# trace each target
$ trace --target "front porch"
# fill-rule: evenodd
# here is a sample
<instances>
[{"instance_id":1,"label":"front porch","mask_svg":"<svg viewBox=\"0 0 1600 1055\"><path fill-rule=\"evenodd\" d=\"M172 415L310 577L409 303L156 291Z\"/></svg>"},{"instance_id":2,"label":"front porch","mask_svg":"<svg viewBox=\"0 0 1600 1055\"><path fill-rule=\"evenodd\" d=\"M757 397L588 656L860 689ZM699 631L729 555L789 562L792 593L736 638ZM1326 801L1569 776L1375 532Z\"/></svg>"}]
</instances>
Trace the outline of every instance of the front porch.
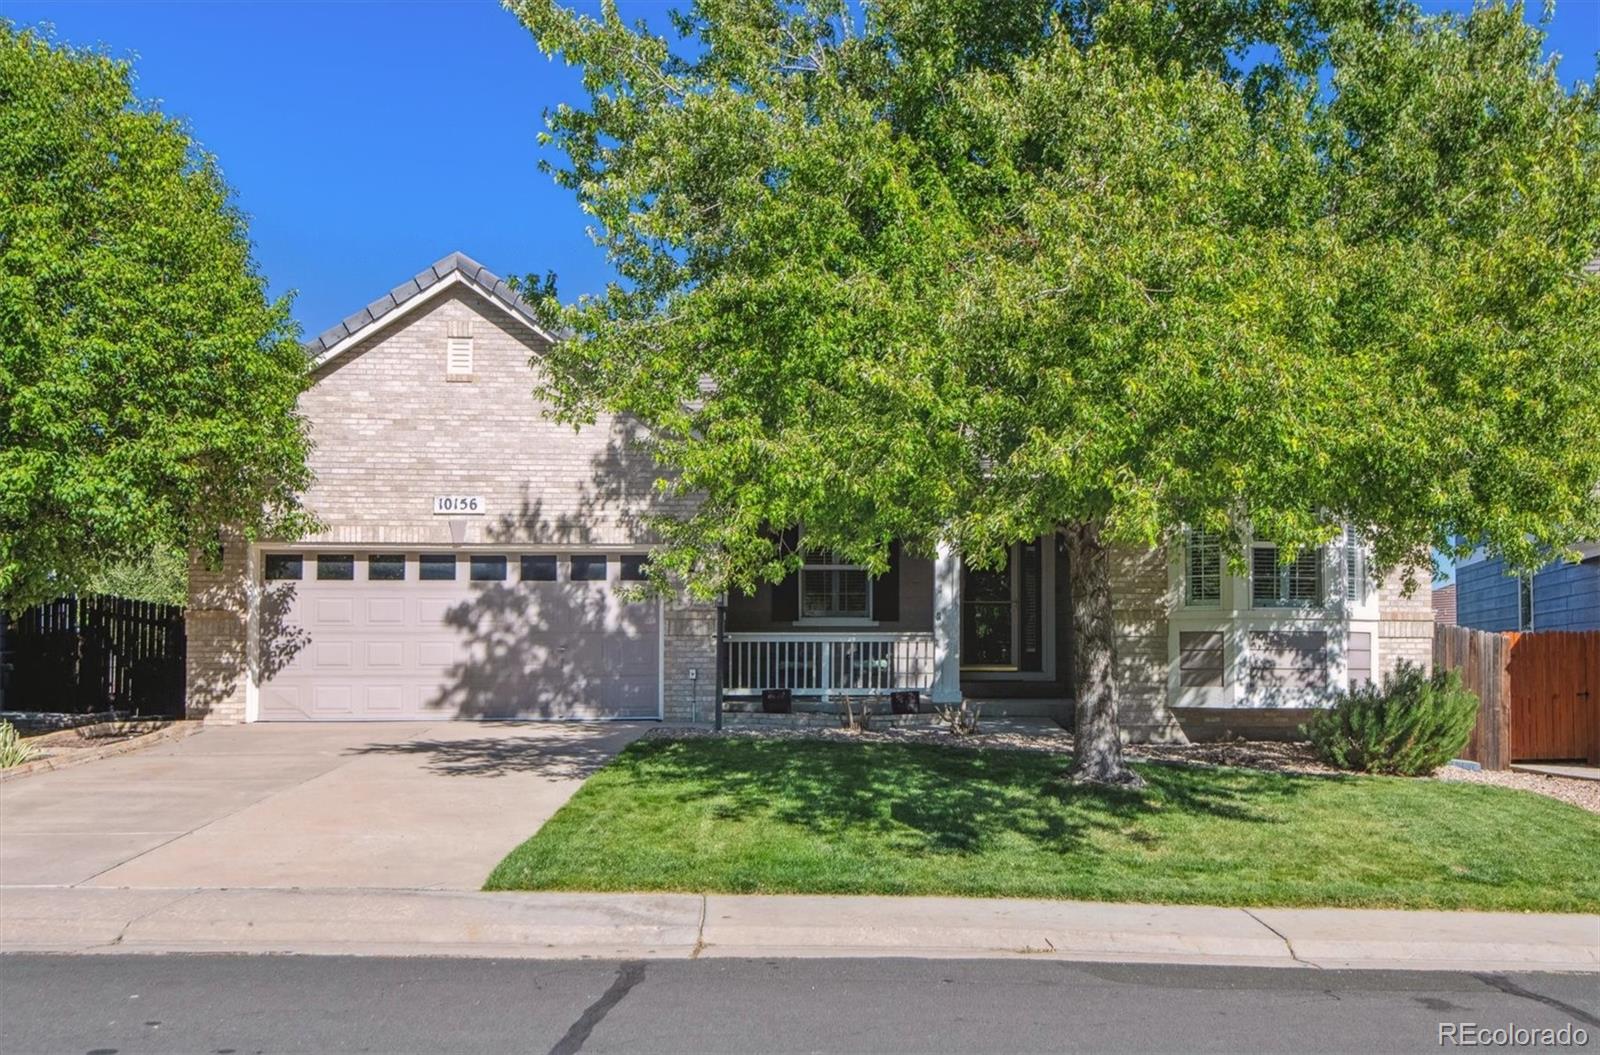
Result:
<instances>
[{"instance_id":1,"label":"front porch","mask_svg":"<svg viewBox=\"0 0 1600 1055\"><path fill-rule=\"evenodd\" d=\"M888 718L895 693L902 707L925 712L964 700L985 701L985 714L1058 717L1071 697L1069 603L1065 558L1050 536L1015 545L1002 568L970 568L952 549L943 548L931 559L893 551L887 573L871 578L864 568L838 563L828 554L808 555L805 567L782 582L729 597L718 670L726 710L733 713L760 712L763 694L780 690L794 714L841 714L844 699L870 701L875 715Z\"/></svg>"}]
</instances>

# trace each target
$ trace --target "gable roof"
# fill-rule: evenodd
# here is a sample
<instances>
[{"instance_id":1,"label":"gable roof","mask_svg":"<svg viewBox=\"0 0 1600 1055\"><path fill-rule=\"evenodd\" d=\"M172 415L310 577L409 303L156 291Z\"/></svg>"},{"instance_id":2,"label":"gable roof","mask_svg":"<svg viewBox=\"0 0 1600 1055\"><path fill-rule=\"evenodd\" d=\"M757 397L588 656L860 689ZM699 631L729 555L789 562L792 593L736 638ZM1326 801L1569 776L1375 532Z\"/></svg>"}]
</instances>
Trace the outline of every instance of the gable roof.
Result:
<instances>
[{"instance_id":1,"label":"gable roof","mask_svg":"<svg viewBox=\"0 0 1600 1055\"><path fill-rule=\"evenodd\" d=\"M493 305L553 343L554 339L539 323L531 307L500 277L465 254L458 251L451 253L306 343L304 347L316 366L321 366L363 339L380 323L391 321L429 302L445 290L459 286L470 287Z\"/></svg>"}]
</instances>

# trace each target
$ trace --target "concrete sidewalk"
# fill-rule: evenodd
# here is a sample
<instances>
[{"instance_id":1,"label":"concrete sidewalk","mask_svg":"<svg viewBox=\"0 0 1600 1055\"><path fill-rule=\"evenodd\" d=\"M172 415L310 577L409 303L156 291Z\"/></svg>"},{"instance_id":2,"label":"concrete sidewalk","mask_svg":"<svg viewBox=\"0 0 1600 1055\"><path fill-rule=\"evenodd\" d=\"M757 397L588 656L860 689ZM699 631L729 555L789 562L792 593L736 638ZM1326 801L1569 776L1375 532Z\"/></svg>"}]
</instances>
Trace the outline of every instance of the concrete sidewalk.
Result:
<instances>
[{"instance_id":1,"label":"concrete sidewalk","mask_svg":"<svg viewBox=\"0 0 1600 1055\"><path fill-rule=\"evenodd\" d=\"M1369 968L1486 971L1600 971L1600 917L1321 909L1237 909L1050 901L925 898L564 894L556 893L499 894L400 890L139 889L12 887L0 891L0 951L118 952L200 952L471 956L534 958L866 957L1014 957L1315 968Z\"/></svg>"}]
</instances>

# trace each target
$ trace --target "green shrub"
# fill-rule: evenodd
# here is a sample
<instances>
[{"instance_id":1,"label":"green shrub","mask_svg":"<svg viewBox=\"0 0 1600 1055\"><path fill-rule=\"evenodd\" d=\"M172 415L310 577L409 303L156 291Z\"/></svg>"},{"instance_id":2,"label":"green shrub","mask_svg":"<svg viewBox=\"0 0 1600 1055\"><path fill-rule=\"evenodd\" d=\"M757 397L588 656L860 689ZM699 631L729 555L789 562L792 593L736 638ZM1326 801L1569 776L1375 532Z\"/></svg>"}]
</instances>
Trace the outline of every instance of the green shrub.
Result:
<instances>
[{"instance_id":1,"label":"green shrub","mask_svg":"<svg viewBox=\"0 0 1600 1055\"><path fill-rule=\"evenodd\" d=\"M1415 664L1403 663L1378 687L1368 684L1342 695L1336 704L1320 714L1304 728L1319 755L1329 764L1342 769L1404 775L1425 775L1458 755L1470 736L1478 710L1478 696L1463 687L1458 671L1437 671L1431 677Z\"/></svg>"},{"instance_id":2,"label":"green shrub","mask_svg":"<svg viewBox=\"0 0 1600 1055\"><path fill-rule=\"evenodd\" d=\"M0 769L9 768L27 761L32 756L32 750L26 742L22 740L14 726L7 721L0 721Z\"/></svg>"}]
</instances>

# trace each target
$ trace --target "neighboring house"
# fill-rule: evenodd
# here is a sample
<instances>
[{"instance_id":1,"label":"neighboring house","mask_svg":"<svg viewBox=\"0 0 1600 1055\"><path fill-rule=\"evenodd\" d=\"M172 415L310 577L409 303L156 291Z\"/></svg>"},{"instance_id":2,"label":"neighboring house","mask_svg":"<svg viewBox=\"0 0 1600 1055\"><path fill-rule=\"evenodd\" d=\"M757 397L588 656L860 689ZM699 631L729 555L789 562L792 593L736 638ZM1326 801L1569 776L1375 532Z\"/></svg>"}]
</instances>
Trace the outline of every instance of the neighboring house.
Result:
<instances>
[{"instance_id":1,"label":"neighboring house","mask_svg":"<svg viewBox=\"0 0 1600 1055\"><path fill-rule=\"evenodd\" d=\"M482 718L707 718L718 679L716 606L682 599L634 601L628 592L653 544L640 521L658 502L655 465L634 444L630 423L609 417L578 430L546 420L533 397L539 355L552 339L502 281L462 254L452 254L310 343L316 382L299 403L312 432L314 484L303 498L324 529L306 538L255 544L225 539L220 569L193 568L188 631L190 714L218 721ZM1253 546L1245 575L1232 575L1214 539L1190 535L1167 550L1119 553L1113 570L1124 730L1136 740L1292 728L1333 693L1406 659L1428 663L1433 616L1425 593L1404 597L1397 580L1372 584L1357 546L1325 546L1282 568L1271 546ZM724 682L730 699L755 700L763 689L789 688L802 702L852 692L913 690L932 703L983 700L985 714L1065 715L1072 693L1069 589L1062 546L1048 536L1016 544L1001 570L970 569L948 548L931 558L897 551L881 577L818 552L788 581L727 599Z\"/></svg>"},{"instance_id":2,"label":"neighboring house","mask_svg":"<svg viewBox=\"0 0 1600 1055\"><path fill-rule=\"evenodd\" d=\"M1457 565L1456 574L1457 595L1456 616L1460 626L1494 631L1561 630L1600 630L1600 542L1577 546L1581 558L1577 562L1557 561L1529 575L1509 575L1503 560L1486 557L1481 550Z\"/></svg>"},{"instance_id":3,"label":"neighboring house","mask_svg":"<svg viewBox=\"0 0 1600 1055\"><path fill-rule=\"evenodd\" d=\"M1432 592L1432 606L1435 625L1457 625L1457 583L1451 583L1448 585L1434 588Z\"/></svg>"}]
</instances>

